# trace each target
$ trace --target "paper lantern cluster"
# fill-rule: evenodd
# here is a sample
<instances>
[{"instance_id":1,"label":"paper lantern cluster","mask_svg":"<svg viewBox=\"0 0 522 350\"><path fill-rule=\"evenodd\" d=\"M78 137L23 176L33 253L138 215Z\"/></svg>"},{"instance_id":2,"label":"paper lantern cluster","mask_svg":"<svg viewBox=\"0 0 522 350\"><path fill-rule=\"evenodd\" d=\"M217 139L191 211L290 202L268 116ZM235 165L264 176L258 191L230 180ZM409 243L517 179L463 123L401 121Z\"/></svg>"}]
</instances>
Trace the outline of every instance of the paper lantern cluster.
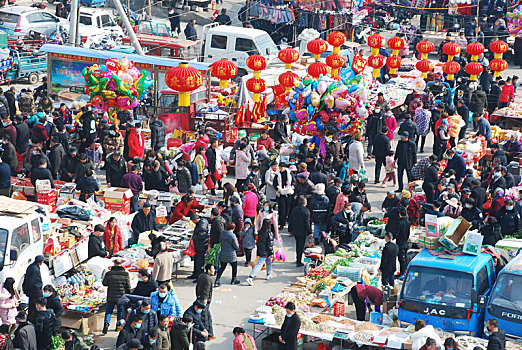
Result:
<instances>
[{"instance_id":1,"label":"paper lantern cluster","mask_svg":"<svg viewBox=\"0 0 522 350\"><path fill-rule=\"evenodd\" d=\"M494 73L494 77L498 77L502 71L508 68L508 64L506 60L502 59L502 55L510 48L506 42L499 40L490 43L489 49L494 53L494 59L490 61L489 67Z\"/></svg>"},{"instance_id":2,"label":"paper lantern cluster","mask_svg":"<svg viewBox=\"0 0 522 350\"><path fill-rule=\"evenodd\" d=\"M387 41L388 47L392 49L392 55L386 59L386 65L390 68L389 75L394 77L396 74L396 70L400 67L402 63L402 59L398 55L400 50L404 48L406 44L405 40L400 37L395 36L391 38Z\"/></svg>"},{"instance_id":3,"label":"paper lantern cluster","mask_svg":"<svg viewBox=\"0 0 522 350\"><path fill-rule=\"evenodd\" d=\"M421 77L426 80L428 74L433 68L433 64L428 59L429 53L433 52L435 48L434 44L430 41L424 40L417 43L416 47L417 51L421 53L419 59L421 60L416 63L416 69L422 73Z\"/></svg>"},{"instance_id":4,"label":"paper lantern cluster","mask_svg":"<svg viewBox=\"0 0 522 350\"><path fill-rule=\"evenodd\" d=\"M182 62L176 67L170 68L165 75L165 82L169 88L179 92L179 98L178 105L182 107L186 107L190 106L190 92L195 90L200 87L203 81L203 76L199 70L191 66L186 62Z\"/></svg>"},{"instance_id":5,"label":"paper lantern cluster","mask_svg":"<svg viewBox=\"0 0 522 350\"><path fill-rule=\"evenodd\" d=\"M285 68L289 70L280 75L278 79L279 83L284 87L286 92L288 92L301 80L297 74L290 71L291 67L291 64L299 60L299 53L296 49L286 48L279 52L278 56L281 61L285 63Z\"/></svg>"},{"instance_id":6,"label":"paper lantern cluster","mask_svg":"<svg viewBox=\"0 0 522 350\"><path fill-rule=\"evenodd\" d=\"M89 67L84 68L82 72L86 83L86 93L90 95L90 104L100 112L111 112L117 110L129 110L137 106L140 99L142 99L153 82L151 79L148 79L146 70L139 71L132 62L125 57L119 60L112 58L106 60L106 63L101 65L95 64ZM109 116L113 121L113 112Z\"/></svg>"},{"instance_id":7,"label":"paper lantern cluster","mask_svg":"<svg viewBox=\"0 0 522 350\"><path fill-rule=\"evenodd\" d=\"M470 81L477 81L477 75L481 74L483 70L483 67L481 63L477 62L479 55L483 53L485 49L484 45L478 42L474 42L467 45L466 50L469 55L471 55L470 63L466 64L465 70L470 76Z\"/></svg>"},{"instance_id":8,"label":"paper lantern cluster","mask_svg":"<svg viewBox=\"0 0 522 350\"><path fill-rule=\"evenodd\" d=\"M461 46L454 42L450 42L443 45L443 51L448 57L447 62L444 63L442 68L444 73L447 74L446 80L450 81L454 80L454 75L460 71L460 63L453 61L454 57L455 56L461 53Z\"/></svg>"},{"instance_id":9,"label":"paper lantern cluster","mask_svg":"<svg viewBox=\"0 0 522 350\"><path fill-rule=\"evenodd\" d=\"M219 87L225 90L228 86L228 80L234 78L238 72L238 68L236 64L232 62L225 58L222 59L211 64L210 71L213 76L220 79L220 83Z\"/></svg>"},{"instance_id":10,"label":"paper lantern cluster","mask_svg":"<svg viewBox=\"0 0 522 350\"><path fill-rule=\"evenodd\" d=\"M374 34L369 36L367 41L368 45L372 48L371 53L367 61L368 66L373 67L372 77L376 78L380 76L380 70L384 65L384 56L379 54L379 49L384 46L384 37L378 34Z\"/></svg>"},{"instance_id":11,"label":"paper lantern cluster","mask_svg":"<svg viewBox=\"0 0 522 350\"><path fill-rule=\"evenodd\" d=\"M328 43L324 40L318 38L308 42L307 47L308 51L313 54L316 61L309 66L307 70L309 75L317 79L322 75L327 75L328 71L326 64L319 61L321 54L328 50Z\"/></svg>"},{"instance_id":12,"label":"paper lantern cluster","mask_svg":"<svg viewBox=\"0 0 522 350\"><path fill-rule=\"evenodd\" d=\"M342 68L346 62L343 56L340 55L340 48L346 41L346 37L344 33L338 32L333 32L328 35L327 40L329 44L333 47L331 55L327 56L326 60L326 64L331 68L331 77L337 77L339 73L340 68Z\"/></svg>"},{"instance_id":13,"label":"paper lantern cluster","mask_svg":"<svg viewBox=\"0 0 522 350\"><path fill-rule=\"evenodd\" d=\"M247 67L253 70L253 77L246 82L246 86L249 91L253 93L253 102L260 102L260 94L266 90L266 82L259 77L262 70L266 69L267 65L267 61L263 56L259 55L253 55L248 57L246 61Z\"/></svg>"}]
</instances>

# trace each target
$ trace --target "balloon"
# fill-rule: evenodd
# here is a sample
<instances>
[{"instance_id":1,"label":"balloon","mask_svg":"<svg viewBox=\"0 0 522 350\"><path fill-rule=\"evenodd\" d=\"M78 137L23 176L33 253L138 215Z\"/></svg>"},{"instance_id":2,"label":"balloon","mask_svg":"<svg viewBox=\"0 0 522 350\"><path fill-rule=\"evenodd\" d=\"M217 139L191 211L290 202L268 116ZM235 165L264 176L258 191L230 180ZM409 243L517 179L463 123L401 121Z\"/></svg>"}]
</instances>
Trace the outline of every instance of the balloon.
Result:
<instances>
[{"instance_id":1,"label":"balloon","mask_svg":"<svg viewBox=\"0 0 522 350\"><path fill-rule=\"evenodd\" d=\"M117 98L117 105L119 109L126 109L130 107L131 103L131 101L129 97L125 96L121 96Z\"/></svg>"},{"instance_id":2,"label":"balloon","mask_svg":"<svg viewBox=\"0 0 522 350\"><path fill-rule=\"evenodd\" d=\"M324 104L330 109L334 107L334 99L332 95L326 95L323 100Z\"/></svg>"},{"instance_id":3,"label":"balloon","mask_svg":"<svg viewBox=\"0 0 522 350\"><path fill-rule=\"evenodd\" d=\"M120 69L125 72L129 67L129 61L126 56L119 61Z\"/></svg>"},{"instance_id":4,"label":"balloon","mask_svg":"<svg viewBox=\"0 0 522 350\"><path fill-rule=\"evenodd\" d=\"M315 122L317 130L318 131L322 131L324 128L324 126L320 118L316 118Z\"/></svg>"},{"instance_id":5,"label":"balloon","mask_svg":"<svg viewBox=\"0 0 522 350\"><path fill-rule=\"evenodd\" d=\"M323 111L322 110L319 114L320 120L326 123L327 122L329 121L329 116L327 112Z\"/></svg>"},{"instance_id":6,"label":"balloon","mask_svg":"<svg viewBox=\"0 0 522 350\"><path fill-rule=\"evenodd\" d=\"M314 91L313 91L310 97L311 101L311 104L315 107L319 106L320 102L320 96L318 92Z\"/></svg>"},{"instance_id":7,"label":"balloon","mask_svg":"<svg viewBox=\"0 0 522 350\"><path fill-rule=\"evenodd\" d=\"M335 98L344 97L346 92L348 91L348 87L347 89L346 85L341 85L332 91L332 96Z\"/></svg>"},{"instance_id":8,"label":"balloon","mask_svg":"<svg viewBox=\"0 0 522 350\"><path fill-rule=\"evenodd\" d=\"M323 80L320 81L317 86L317 92L322 95L327 89L329 84L328 83L328 82L323 79Z\"/></svg>"},{"instance_id":9,"label":"balloon","mask_svg":"<svg viewBox=\"0 0 522 350\"><path fill-rule=\"evenodd\" d=\"M341 111L347 108L350 104L351 103L347 100L343 98L339 98L335 100L335 107Z\"/></svg>"},{"instance_id":10,"label":"balloon","mask_svg":"<svg viewBox=\"0 0 522 350\"><path fill-rule=\"evenodd\" d=\"M117 59L116 59L110 58L112 59L107 59L106 64L107 70L111 71L116 72L119 70L120 64Z\"/></svg>"},{"instance_id":11,"label":"balloon","mask_svg":"<svg viewBox=\"0 0 522 350\"><path fill-rule=\"evenodd\" d=\"M115 99L117 96L115 92L113 91L107 90L103 90L102 92L103 96L107 99Z\"/></svg>"},{"instance_id":12,"label":"balloon","mask_svg":"<svg viewBox=\"0 0 522 350\"><path fill-rule=\"evenodd\" d=\"M306 109L303 109L299 110L296 114L296 118L299 120L305 120L306 118Z\"/></svg>"},{"instance_id":13,"label":"balloon","mask_svg":"<svg viewBox=\"0 0 522 350\"><path fill-rule=\"evenodd\" d=\"M313 105L309 105L307 108L307 113L309 117L310 117L313 116L314 112L315 109L314 109ZM311 118L309 118L307 118L309 119Z\"/></svg>"},{"instance_id":14,"label":"balloon","mask_svg":"<svg viewBox=\"0 0 522 350\"><path fill-rule=\"evenodd\" d=\"M124 82L130 85L131 84L133 84L134 80L131 75L125 72L121 71L118 73L118 77Z\"/></svg>"}]
</instances>

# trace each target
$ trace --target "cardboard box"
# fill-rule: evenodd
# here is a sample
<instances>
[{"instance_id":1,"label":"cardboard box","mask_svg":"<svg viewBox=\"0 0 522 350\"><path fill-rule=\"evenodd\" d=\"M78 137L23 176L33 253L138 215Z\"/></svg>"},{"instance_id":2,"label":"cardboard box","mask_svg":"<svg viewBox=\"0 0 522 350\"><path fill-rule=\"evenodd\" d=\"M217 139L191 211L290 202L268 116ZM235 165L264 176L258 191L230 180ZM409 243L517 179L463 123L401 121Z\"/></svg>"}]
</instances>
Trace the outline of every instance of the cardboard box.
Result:
<instances>
[{"instance_id":1,"label":"cardboard box","mask_svg":"<svg viewBox=\"0 0 522 350\"><path fill-rule=\"evenodd\" d=\"M466 235L464 242L463 251L465 253L474 255L478 255L481 249L483 240L483 236L477 232L468 232Z\"/></svg>"},{"instance_id":2,"label":"cardboard box","mask_svg":"<svg viewBox=\"0 0 522 350\"><path fill-rule=\"evenodd\" d=\"M131 190L126 188L120 188L112 187L105 190L104 197L105 208L112 211L119 211L125 214L130 214L130 200L133 195Z\"/></svg>"},{"instance_id":3,"label":"cardboard box","mask_svg":"<svg viewBox=\"0 0 522 350\"><path fill-rule=\"evenodd\" d=\"M453 223L450 227L446 232L445 235L440 238L439 241L443 246L451 250L457 249L461 241L465 235L472 224L468 222L463 218L459 216Z\"/></svg>"},{"instance_id":4,"label":"cardboard box","mask_svg":"<svg viewBox=\"0 0 522 350\"><path fill-rule=\"evenodd\" d=\"M430 249L434 249L442 246L439 241L439 237L431 236L429 236L426 234L419 236L419 245L424 248Z\"/></svg>"},{"instance_id":5,"label":"cardboard box","mask_svg":"<svg viewBox=\"0 0 522 350\"><path fill-rule=\"evenodd\" d=\"M96 331L100 331L103 329L104 315L103 313L95 314L83 314L69 311L65 311L61 318L63 327L75 329L81 331L83 335L88 335L88 334Z\"/></svg>"},{"instance_id":6,"label":"cardboard box","mask_svg":"<svg viewBox=\"0 0 522 350\"><path fill-rule=\"evenodd\" d=\"M443 236L451 225L454 219L447 217L437 217L436 215L426 214L425 217L425 225L426 235L435 237L439 237Z\"/></svg>"},{"instance_id":7,"label":"cardboard box","mask_svg":"<svg viewBox=\"0 0 522 350\"><path fill-rule=\"evenodd\" d=\"M52 189L51 184L49 180L36 180L35 187L37 192L42 191L48 191Z\"/></svg>"}]
</instances>

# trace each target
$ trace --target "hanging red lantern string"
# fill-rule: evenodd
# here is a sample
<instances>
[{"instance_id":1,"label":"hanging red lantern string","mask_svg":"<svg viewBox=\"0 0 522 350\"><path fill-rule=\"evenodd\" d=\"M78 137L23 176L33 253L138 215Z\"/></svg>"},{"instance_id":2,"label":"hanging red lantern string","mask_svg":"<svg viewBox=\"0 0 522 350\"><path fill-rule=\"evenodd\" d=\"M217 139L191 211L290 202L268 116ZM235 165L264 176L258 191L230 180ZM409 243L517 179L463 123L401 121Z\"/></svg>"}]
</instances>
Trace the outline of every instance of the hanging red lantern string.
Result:
<instances>
[{"instance_id":1,"label":"hanging red lantern string","mask_svg":"<svg viewBox=\"0 0 522 350\"><path fill-rule=\"evenodd\" d=\"M377 56L370 56L367 61L368 66L372 67L374 69L373 70L372 74L373 78L378 78L380 75L380 68L382 68L384 64L384 56L380 55L375 55Z\"/></svg>"},{"instance_id":2,"label":"hanging red lantern string","mask_svg":"<svg viewBox=\"0 0 522 350\"><path fill-rule=\"evenodd\" d=\"M380 69L384 64L384 57L379 54L379 49L384 46L384 37L378 34L374 34L369 36L367 41L368 45L372 48L371 54L367 62L368 65L373 68L372 77L376 78L380 76Z\"/></svg>"},{"instance_id":3,"label":"hanging red lantern string","mask_svg":"<svg viewBox=\"0 0 522 350\"><path fill-rule=\"evenodd\" d=\"M494 73L494 77L498 77L503 70L507 69L508 65L507 61L503 60L502 57L503 55L509 48L508 44L505 41L499 40L492 42L489 47L492 52L494 52L494 59L490 62L489 66Z\"/></svg>"},{"instance_id":4,"label":"hanging red lantern string","mask_svg":"<svg viewBox=\"0 0 522 350\"><path fill-rule=\"evenodd\" d=\"M335 54L340 54L340 48L346 41L346 36L344 33L336 31L331 33L327 36L327 40L329 44L333 47L332 52L332 54L337 55Z\"/></svg>"},{"instance_id":5,"label":"hanging red lantern string","mask_svg":"<svg viewBox=\"0 0 522 350\"><path fill-rule=\"evenodd\" d=\"M309 41L307 45L307 50L314 55L315 60L319 60L320 59L320 55L326 51L327 51L328 47L328 43L324 40L318 38L313 40Z\"/></svg>"},{"instance_id":6,"label":"hanging red lantern string","mask_svg":"<svg viewBox=\"0 0 522 350\"><path fill-rule=\"evenodd\" d=\"M279 83L286 88L286 92L289 92L292 88L296 86L300 80L299 76L295 73L290 71L288 71L281 74L278 79Z\"/></svg>"},{"instance_id":7,"label":"hanging red lantern string","mask_svg":"<svg viewBox=\"0 0 522 350\"><path fill-rule=\"evenodd\" d=\"M284 64L285 62L285 69L291 69L291 64L295 62L299 59L299 53L297 50L289 48L284 48L286 49L283 49L279 52L278 57Z\"/></svg>"},{"instance_id":8,"label":"hanging red lantern string","mask_svg":"<svg viewBox=\"0 0 522 350\"><path fill-rule=\"evenodd\" d=\"M498 77L502 71L506 70L508 66L508 64L506 60L502 59L495 59L490 62L489 66L492 71L494 71L494 77Z\"/></svg>"},{"instance_id":9,"label":"hanging red lantern string","mask_svg":"<svg viewBox=\"0 0 522 350\"><path fill-rule=\"evenodd\" d=\"M263 79L259 78L260 74L260 71L266 69L267 65L267 60L263 56L257 55L253 55L248 57L246 61L247 67L253 70L253 78L248 80L246 86L249 91L253 93L253 101L256 103L260 101L260 93L266 90L266 83Z\"/></svg>"},{"instance_id":10,"label":"hanging red lantern string","mask_svg":"<svg viewBox=\"0 0 522 350\"><path fill-rule=\"evenodd\" d=\"M461 46L454 42L450 42L445 44L444 44L442 49L445 54L448 55L448 62L452 61L454 57L455 56L461 52Z\"/></svg>"},{"instance_id":11,"label":"hanging red lantern string","mask_svg":"<svg viewBox=\"0 0 522 350\"><path fill-rule=\"evenodd\" d=\"M470 76L470 81L476 81L477 79L477 75L481 74L483 70L483 66L481 63L477 62L470 62L465 66L465 70Z\"/></svg>"},{"instance_id":12,"label":"hanging red lantern string","mask_svg":"<svg viewBox=\"0 0 522 350\"><path fill-rule=\"evenodd\" d=\"M402 60L400 57L396 56L389 56L386 60L386 66L390 68L390 70L388 74L391 76L397 76L396 71L402 64Z\"/></svg>"},{"instance_id":13,"label":"hanging red lantern string","mask_svg":"<svg viewBox=\"0 0 522 350\"><path fill-rule=\"evenodd\" d=\"M396 74L396 70L401 66L402 60L398 55L400 50L405 47L406 43L404 39L399 37L395 36L388 40L387 44L392 50L392 56L388 57L386 61L386 65L390 68L389 75L394 77Z\"/></svg>"},{"instance_id":14,"label":"hanging red lantern string","mask_svg":"<svg viewBox=\"0 0 522 350\"><path fill-rule=\"evenodd\" d=\"M447 74L447 78L445 79L450 81L454 79L454 75L458 73L459 72L461 68L459 63L454 61L444 62L442 69L445 74Z\"/></svg>"},{"instance_id":15,"label":"hanging red lantern string","mask_svg":"<svg viewBox=\"0 0 522 350\"><path fill-rule=\"evenodd\" d=\"M485 49L484 45L478 42L473 42L475 43L468 44L466 49L467 53L471 55L471 59L470 60L471 62L479 60L478 59L478 55L482 54L483 53Z\"/></svg>"},{"instance_id":16,"label":"hanging red lantern string","mask_svg":"<svg viewBox=\"0 0 522 350\"><path fill-rule=\"evenodd\" d=\"M173 67L168 70L165 75L165 82L168 87L179 92L179 97L178 106L185 107L190 106L190 92L195 90L201 86L203 79L201 72L197 69L189 66L188 62L182 62L177 67Z\"/></svg>"},{"instance_id":17,"label":"hanging red lantern string","mask_svg":"<svg viewBox=\"0 0 522 350\"><path fill-rule=\"evenodd\" d=\"M345 59L340 55L336 54L333 54L326 57L326 63L331 69L331 76L334 77L338 76L339 70L339 69L343 67L345 63Z\"/></svg>"},{"instance_id":18,"label":"hanging red lantern string","mask_svg":"<svg viewBox=\"0 0 522 350\"><path fill-rule=\"evenodd\" d=\"M421 53L421 57L418 59L423 60L427 60L428 58L429 53L433 52L435 48L434 44L430 41L424 40L425 41L420 41L416 46L417 51Z\"/></svg>"},{"instance_id":19,"label":"hanging red lantern string","mask_svg":"<svg viewBox=\"0 0 522 350\"><path fill-rule=\"evenodd\" d=\"M318 79L321 75L326 76L328 72L328 70L327 65L321 62L314 62L309 66L307 70L310 76L311 76L316 79Z\"/></svg>"},{"instance_id":20,"label":"hanging red lantern string","mask_svg":"<svg viewBox=\"0 0 522 350\"><path fill-rule=\"evenodd\" d=\"M229 61L225 58L222 59L211 64L211 68L210 70L212 75L220 80L220 88L227 88L228 83L227 82L228 79L231 79L237 75L238 69L237 65L233 62Z\"/></svg>"},{"instance_id":21,"label":"hanging red lantern string","mask_svg":"<svg viewBox=\"0 0 522 350\"><path fill-rule=\"evenodd\" d=\"M433 66L432 62L426 59L425 60L421 60L416 63L416 69L422 72L422 78L425 79L427 78L427 73L433 70Z\"/></svg>"}]
</instances>

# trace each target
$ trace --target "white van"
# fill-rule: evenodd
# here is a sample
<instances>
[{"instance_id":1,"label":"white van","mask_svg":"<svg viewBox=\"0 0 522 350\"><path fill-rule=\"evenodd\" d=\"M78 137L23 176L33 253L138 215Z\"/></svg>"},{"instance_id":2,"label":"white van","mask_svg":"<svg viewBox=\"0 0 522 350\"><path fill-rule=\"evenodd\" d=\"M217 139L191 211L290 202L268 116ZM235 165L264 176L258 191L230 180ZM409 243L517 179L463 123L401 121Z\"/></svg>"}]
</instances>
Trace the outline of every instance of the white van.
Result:
<instances>
[{"instance_id":1,"label":"white van","mask_svg":"<svg viewBox=\"0 0 522 350\"><path fill-rule=\"evenodd\" d=\"M51 224L44 207L37 205L35 210L28 211L21 214L16 214L0 213L0 281L4 281L7 277L11 277L15 279L15 286L20 290L27 267L32 263L37 255L42 255L44 246L44 233L47 237L50 234ZM24 201L18 201L4 197L0 197L1 201L7 201L26 202ZM25 202L34 206L36 203Z\"/></svg>"},{"instance_id":2,"label":"white van","mask_svg":"<svg viewBox=\"0 0 522 350\"><path fill-rule=\"evenodd\" d=\"M79 27L78 25L79 36L83 37L87 37L105 35L112 35L119 38L123 37L123 29L119 26L117 24L112 15L106 10L98 8L81 7L79 14ZM68 21L70 24L70 16Z\"/></svg>"},{"instance_id":3,"label":"white van","mask_svg":"<svg viewBox=\"0 0 522 350\"><path fill-rule=\"evenodd\" d=\"M239 69L239 75L244 75L251 70L246 65L246 59L251 55L258 54L267 58L269 62L276 59L279 51L276 45L268 33L257 29L232 26L213 25L204 26L203 33L202 54L203 62L211 63L221 59L226 58L236 63Z\"/></svg>"}]
</instances>

